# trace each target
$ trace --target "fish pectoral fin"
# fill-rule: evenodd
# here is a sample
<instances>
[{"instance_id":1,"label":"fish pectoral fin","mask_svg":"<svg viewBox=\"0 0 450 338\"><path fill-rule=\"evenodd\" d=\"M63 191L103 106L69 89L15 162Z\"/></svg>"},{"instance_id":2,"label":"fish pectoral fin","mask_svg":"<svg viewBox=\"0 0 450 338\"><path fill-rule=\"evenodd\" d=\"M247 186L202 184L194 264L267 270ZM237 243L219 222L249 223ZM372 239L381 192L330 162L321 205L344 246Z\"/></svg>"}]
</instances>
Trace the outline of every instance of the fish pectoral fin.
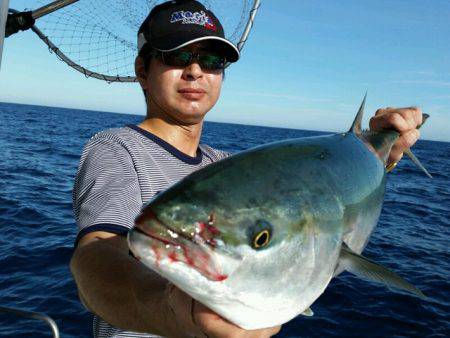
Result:
<instances>
[{"instance_id":1,"label":"fish pectoral fin","mask_svg":"<svg viewBox=\"0 0 450 338\"><path fill-rule=\"evenodd\" d=\"M310 307L308 307L308 308L304 310L301 314L301 315L309 317L312 317L314 314L314 312L312 311Z\"/></svg>"},{"instance_id":2,"label":"fish pectoral fin","mask_svg":"<svg viewBox=\"0 0 450 338\"><path fill-rule=\"evenodd\" d=\"M427 298L420 290L395 273L384 267L354 252L344 243L343 244L340 254L339 264L347 271L354 274L359 277L365 278L373 281L382 283L389 287L397 288L413 294L423 299Z\"/></svg>"}]
</instances>

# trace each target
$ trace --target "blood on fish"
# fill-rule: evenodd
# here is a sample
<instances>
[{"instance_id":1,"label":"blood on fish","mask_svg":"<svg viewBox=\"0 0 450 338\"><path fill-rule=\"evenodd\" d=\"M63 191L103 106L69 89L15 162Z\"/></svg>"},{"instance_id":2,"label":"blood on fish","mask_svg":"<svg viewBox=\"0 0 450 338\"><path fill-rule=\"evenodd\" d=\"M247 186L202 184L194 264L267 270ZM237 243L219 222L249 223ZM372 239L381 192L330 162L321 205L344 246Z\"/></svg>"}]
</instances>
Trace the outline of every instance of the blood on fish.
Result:
<instances>
[{"instance_id":1,"label":"blood on fish","mask_svg":"<svg viewBox=\"0 0 450 338\"><path fill-rule=\"evenodd\" d=\"M207 243L214 247L218 246L217 245L217 241L213 238L212 238L208 240L207 239Z\"/></svg>"},{"instance_id":2,"label":"blood on fish","mask_svg":"<svg viewBox=\"0 0 450 338\"><path fill-rule=\"evenodd\" d=\"M200 234L203 233L207 226L206 224L202 222L198 222L197 225L198 223L199 232Z\"/></svg>"},{"instance_id":3,"label":"blood on fish","mask_svg":"<svg viewBox=\"0 0 450 338\"><path fill-rule=\"evenodd\" d=\"M151 244L151 248L153 251L155 255L156 259L156 266L159 267L160 265L161 256L159 250L158 251L158 246L154 244Z\"/></svg>"},{"instance_id":4,"label":"blood on fish","mask_svg":"<svg viewBox=\"0 0 450 338\"><path fill-rule=\"evenodd\" d=\"M214 239L213 237L218 235L220 234L220 230L218 229L210 223L207 224L203 222L198 222L198 235L206 242L214 246L217 244Z\"/></svg>"},{"instance_id":5,"label":"blood on fish","mask_svg":"<svg viewBox=\"0 0 450 338\"><path fill-rule=\"evenodd\" d=\"M169 253L168 257L171 261L172 262L177 262L179 261L177 255L175 251L173 251Z\"/></svg>"},{"instance_id":6,"label":"blood on fish","mask_svg":"<svg viewBox=\"0 0 450 338\"><path fill-rule=\"evenodd\" d=\"M210 232L214 235L218 235L220 234L220 230L216 228L216 227L212 225L208 225L208 228L209 232Z\"/></svg>"},{"instance_id":7,"label":"blood on fish","mask_svg":"<svg viewBox=\"0 0 450 338\"><path fill-rule=\"evenodd\" d=\"M215 280L218 281L222 281L228 278L228 275L221 274L217 274L219 275L216 275Z\"/></svg>"},{"instance_id":8,"label":"blood on fish","mask_svg":"<svg viewBox=\"0 0 450 338\"><path fill-rule=\"evenodd\" d=\"M156 261L155 264L159 268L164 255L172 263L181 261L194 268L205 273L209 278L215 281L222 281L228 278L228 276L218 272L210 255L202 250L194 247L192 252L189 247L180 243L176 243L155 233L151 233L150 231L146 231L146 234L150 237L156 240L156 242L149 244L154 253ZM209 244L212 247L216 247L217 241L213 238L221 233L213 224L213 218L209 217L208 223L202 222L197 223L197 236L205 243ZM141 214L136 223L145 222L152 219L157 219L157 216L150 210L144 215ZM168 251L168 245L172 245L181 248L183 253L174 251ZM162 244L166 245L166 250L160 246Z\"/></svg>"},{"instance_id":9,"label":"blood on fish","mask_svg":"<svg viewBox=\"0 0 450 338\"><path fill-rule=\"evenodd\" d=\"M184 255L184 256L186 259L186 263L191 266L195 267L195 261L190 257L189 257L187 248L185 247L187 246L182 245L181 247L183 251Z\"/></svg>"}]
</instances>

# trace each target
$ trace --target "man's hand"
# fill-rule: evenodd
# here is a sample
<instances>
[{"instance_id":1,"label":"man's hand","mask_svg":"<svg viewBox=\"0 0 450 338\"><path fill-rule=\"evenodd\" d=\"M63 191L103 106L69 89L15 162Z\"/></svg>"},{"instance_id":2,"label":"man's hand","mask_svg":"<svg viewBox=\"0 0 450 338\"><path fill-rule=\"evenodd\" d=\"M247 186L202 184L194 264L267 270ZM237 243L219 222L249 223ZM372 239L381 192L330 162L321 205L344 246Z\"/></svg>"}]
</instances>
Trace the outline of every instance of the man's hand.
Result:
<instances>
[{"instance_id":1,"label":"man's hand","mask_svg":"<svg viewBox=\"0 0 450 338\"><path fill-rule=\"evenodd\" d=\"M404 151L413 146L419 138L420 134L419 130L417 129L422 123L422 113L421 109L417 107L401 108L395 108L390 107L383 109L378 109L375 114L371 119L369 125L371 130L375 131L384 129L391 130L397 130L401 135L392 148L387 161L387 165L399 162L403 155Z\"/></svg>"},{"instance_id":2,"label":"man's hand","mask_svg":"<svg viewBox=\"0 0 450 338\"><path fill-rule=\"evenodd\" d=\"M255 330L245 330L229 322L200 303L194 300L188 295L173 285L169 283L167 293L168 305L178 324L179 338L184 337L209 338L268 338L280 332L281 326L270 328Z\"/></svg>"}]
</instances>

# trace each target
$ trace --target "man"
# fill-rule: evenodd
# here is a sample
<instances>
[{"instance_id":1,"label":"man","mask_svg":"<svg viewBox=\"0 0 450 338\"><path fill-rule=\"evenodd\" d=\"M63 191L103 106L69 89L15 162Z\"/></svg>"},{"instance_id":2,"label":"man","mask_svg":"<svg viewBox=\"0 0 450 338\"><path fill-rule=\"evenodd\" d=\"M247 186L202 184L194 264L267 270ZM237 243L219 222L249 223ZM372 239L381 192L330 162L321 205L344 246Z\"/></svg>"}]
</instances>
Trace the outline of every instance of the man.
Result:
<instances>
[{"instance_id":1,"label":"man","mask_svg":"<svg viewBox=\"0 0 450 338\"><path fill-rule=\"evenodd\" d=\"M134 259L129 253L125 236L143 204L156 194L195 170L228 155L199 143L204 117L217 101L220 94L225 61L236 62L240 53L224 36L222 26L215 16L196 1L170 1L154 8L140 28L138 37L139 55L136 60L136 74L146 96L147 116L141 124L105 131L94 136L86 145L82 155L74 189L74 209L79 230L76 249L71 262L71 269L78 287L80 298L86 307L96 314L94 321L94 336L99 337L154 337L154 334L166 337L234 337L270 337L279 331L280 327L251 331L244 330L225 320L172 285ZM422 123L422 113L416 108L397 109L387 108L378 111L371 121L371 129L397 129L402 135L391 152L388 165L393 166L401 157L404 150L414 144L419 135L415 128Z\"/></svg>"}]
</instances>

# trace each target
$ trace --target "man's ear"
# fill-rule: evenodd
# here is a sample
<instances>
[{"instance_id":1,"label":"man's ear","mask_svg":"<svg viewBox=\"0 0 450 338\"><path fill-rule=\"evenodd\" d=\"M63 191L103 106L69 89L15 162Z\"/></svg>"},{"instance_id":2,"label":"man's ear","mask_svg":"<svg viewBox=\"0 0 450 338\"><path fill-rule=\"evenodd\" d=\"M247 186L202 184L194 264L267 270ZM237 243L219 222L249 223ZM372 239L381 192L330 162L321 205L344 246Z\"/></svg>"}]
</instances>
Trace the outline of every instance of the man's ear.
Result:
<instances>
[{"instance_id":1,"label":"man's ear","mask_svg":"<svg viewBox=\"0 0 450 338\"><path fill-rule=\"evenodd\" d=\"M135 73L138 81L143 89L146 90L146 84L147 74L145 68L145 64L143 58L142 58L138 56L135 60Z\"/></svg>"}]
</instances>

